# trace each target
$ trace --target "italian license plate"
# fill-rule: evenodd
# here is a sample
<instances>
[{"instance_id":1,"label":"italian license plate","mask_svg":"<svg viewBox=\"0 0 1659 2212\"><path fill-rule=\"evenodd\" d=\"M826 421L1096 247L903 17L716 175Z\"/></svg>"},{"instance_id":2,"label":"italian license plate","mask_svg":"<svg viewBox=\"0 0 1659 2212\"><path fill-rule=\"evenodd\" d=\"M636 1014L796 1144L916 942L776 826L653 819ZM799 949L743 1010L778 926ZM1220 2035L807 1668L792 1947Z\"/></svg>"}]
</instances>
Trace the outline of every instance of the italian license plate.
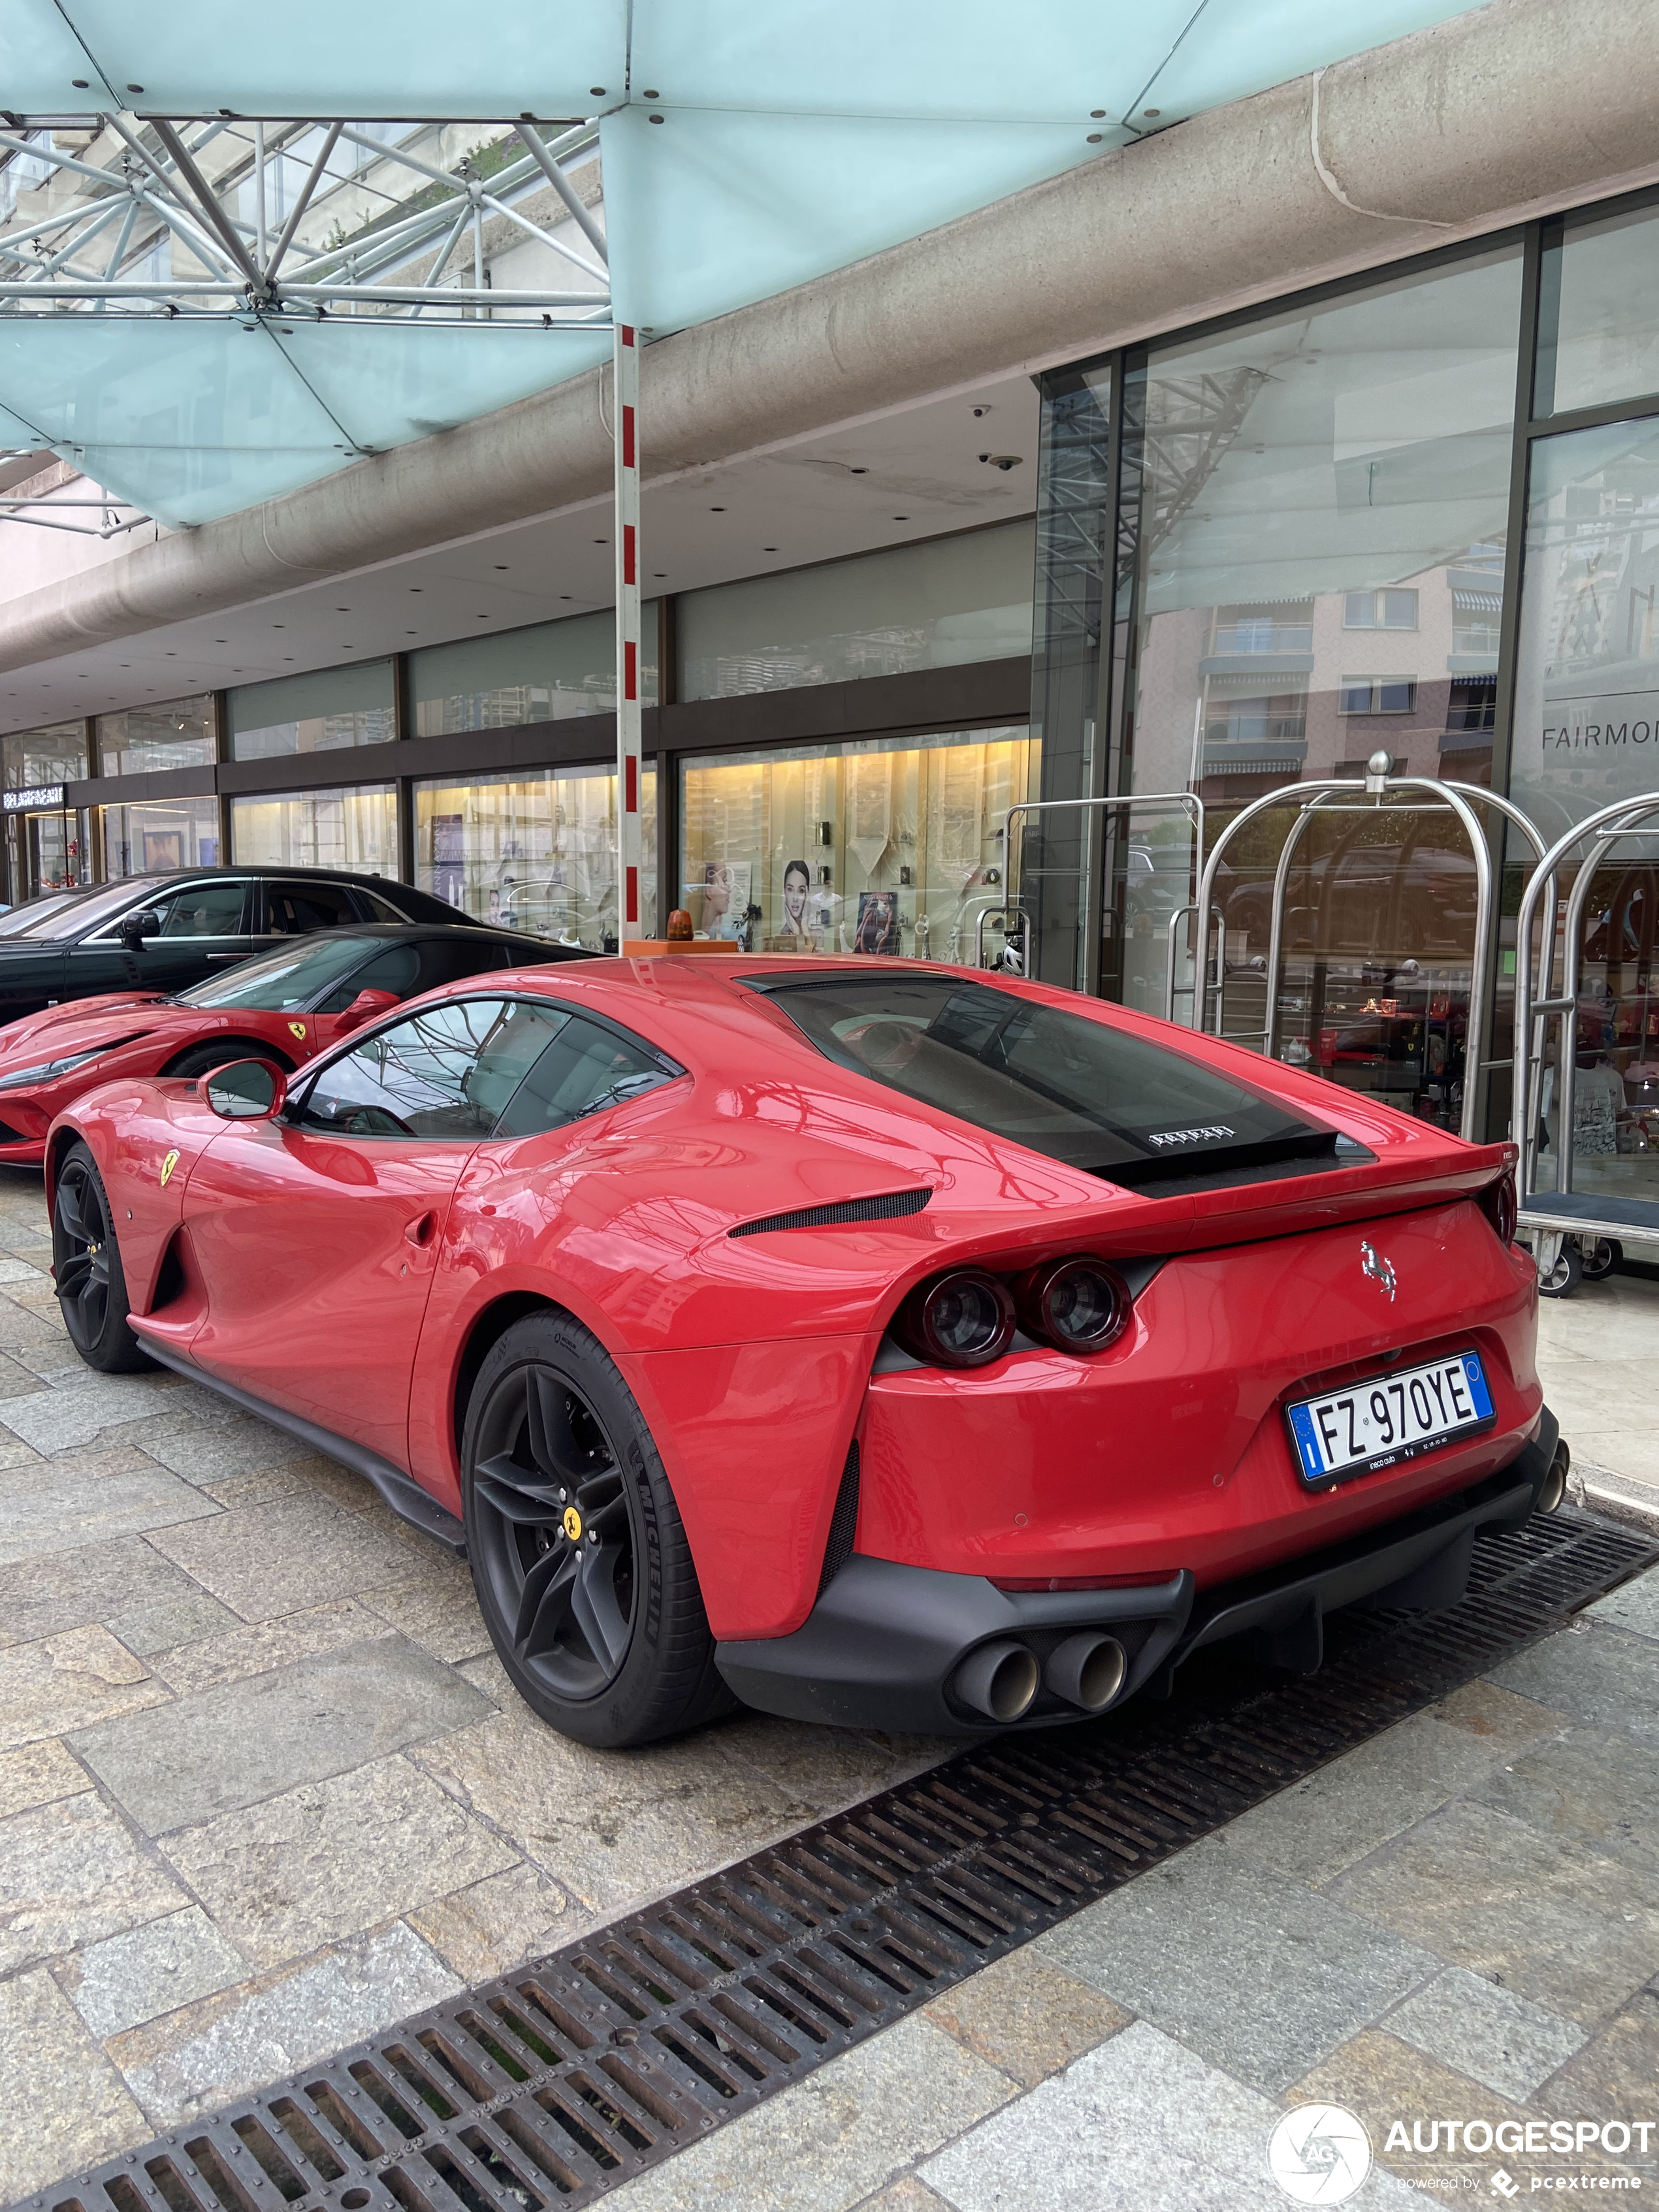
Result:
<instances>
[{"instance_id":1,"label":"italian license plate","mask_svg":"<svg viewBox=\"0 0 1659 2212\"><path fill-rule=\"evenodd\" d=\"M1470 1350L1415 1368L1363 1379L1328 1395L1292 1402L1285 1411L1302 1478L1310 1483L1348 1479L1408 1461L1456 1435L1489 1426L1496 1415L1480 1357Z\"/></svg>"}]
</instances>

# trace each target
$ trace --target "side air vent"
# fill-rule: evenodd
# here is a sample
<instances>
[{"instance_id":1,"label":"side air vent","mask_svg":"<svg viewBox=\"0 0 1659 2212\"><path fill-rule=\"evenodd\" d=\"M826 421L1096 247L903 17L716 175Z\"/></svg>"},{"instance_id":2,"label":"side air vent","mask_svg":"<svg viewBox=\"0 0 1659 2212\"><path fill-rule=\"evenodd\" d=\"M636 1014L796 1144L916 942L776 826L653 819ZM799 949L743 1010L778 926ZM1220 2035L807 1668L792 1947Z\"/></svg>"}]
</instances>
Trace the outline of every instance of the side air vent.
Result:
<instances>
[{"instance_id":1,"label":"side air vent","mask_svg":"<svg viewBox=\"0 0 1659 2212\"><path fill-rule=\"evenodd\" d=\"M831 1521L817 1594L819 1597L851 1557L854 1547L860 1501L860 1451L856 1439L849 1448Z\"/></svg>"},{"instance_id":2,"label":"side air vent","mask_svg":"<svg viewBox=\"0 0 1659 2212\"><path fill-rule=\"evenodd\" d=\"M734 1237L761 1233L914 1216L927 1206L933 1194L930 1188L923 1188L799 1209L760 1218L732 1227L727 1233Z\"/></svg>"}]
</instances>

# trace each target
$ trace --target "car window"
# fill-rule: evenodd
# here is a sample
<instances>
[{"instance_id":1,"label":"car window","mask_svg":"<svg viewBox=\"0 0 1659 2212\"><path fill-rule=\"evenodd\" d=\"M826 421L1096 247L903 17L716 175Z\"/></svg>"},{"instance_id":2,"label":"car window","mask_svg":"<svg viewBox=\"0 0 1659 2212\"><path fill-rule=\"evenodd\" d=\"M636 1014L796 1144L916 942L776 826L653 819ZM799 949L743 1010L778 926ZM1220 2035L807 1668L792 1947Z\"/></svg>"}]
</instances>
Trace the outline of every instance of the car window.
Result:
<instances>
[{"instance_id":1,"label":"car window","mask_svg":"<svg viewBox=\"0 0 1659 2212\"><path fill-rule=\"evenodd\" d=\"M185 885L151 902L152 908L161 918L160 937L171 939L229 936L243 933L246 883L234 878L213 880Z\"/></svg>"},{"instance_id":2,"label":"car window","mask_svg":"<svg viewBox=\"0 0 1659 2212\"><path fill-rule=\"evenodd\" d=\"M556 1009L495 998L451 1001L423 1009L376 1032L322 1070L304 1097L295 1119L303 1129L341 1135L449 1139L486 1137L491 1133L507 1101L565 1016Z\"/></svg>"},{"instance_id":3,"label":"car window","mask_svg":"<svg viewBox=\"0 0 1659 2212\"><path fill-rule=\"evenodd\" d=\"M475 936L428 939L420 945L422 991L499 969L507 964L499 941L481 931Z\"/></svg>"},{"instance_id":4,"label":"car window","mask_svg":"<svg viewBox=\"0 0 1659 2212\"><path fill-rule=\"evenodd\" d=\"M360 885L356 887L356 894L372 919L378 922L404 925L410 918L381 896Z\"/></svg>"},{"instance_id":5,"label":"car window","mask_svg":"<svg viewBox=\"0 0 1659 2212\"><path fill-rule=\"evenodd\" d=\"M166 883L127 878L75 896L69 903L53 910L21 933L26 940L59 941L97 934L112 938L112 918L129 909L153 907L164 892Z\"/></svg>"},{"instance_id":6,"label":"car window","mask_svg":"<svg viewBox=\"0 0 1659 2212\"><path fill-rule=\"evenodd\" d=\"M757 984L824 1056L906 1096L1042 1153L1130 1185L1150 1185L1193 1172L1195 1160L1207 1171L1275 1150L1336 1146L1337 1137L1194 1058L1103 1023L986 984L926 973L888 977L847 974L811 981L763 979Z\"/></svg>"},{"instance_id":7,"label":"car window","mask_svg":"<svg viewBox=\"0 0 1659 2212\"><path fill-rule=\"evenodd\" d=\"M15 907L0 917L0 937L9 937L29 933L51 915L58 914L72 902L77 902L84 894L77 890L41 896Z\"/></svg>"},{"instance_id":8,"label":"car window","mask_svg":"<svg viewBox=\"0 0 1659 2212\"><path fill-rule=\"evenodd\" d=\"M374 989L392 993L400 998L410 996L424 983L420 982L421 948L407 943L386 946L365 966L349 974L313 1010L320 1015L342 1012L362 991ZM359 939L355 947L360 955L364 948Z\"/></svg>"},{"instance_id":9,"label":"car window","mask_svg":"<svg viewBox=\"0 0 1659 2212\"><path fill-rule=\"evenodd\" d=\"M315 930L349 925L361 919L350 893L346 886L322 882L295 881L268 881L264 886L266 909L265 932L271 934L303 934Z\"/></svg>"},{"instance_id":10,"label":"car window","mask_svg":"<svg viewBox=\"0 0 1659 2212\"><path fill-rule=\"evenodd\" d=\"M500 1138L528 1136L561 1127L580 1116L672 1080L679 1071L666 1066L656 1054L580 1017L570 1017L543 1051L508 1103L495 1133Z\"/></svg>"},{"instance_id":11,"label":"car window","mask_svg":"<svg viewBox=\"0 0 1659 2212\"><path fill-rule=\"evenodd\" d=\"M333 976L352 976L343 1005L360 988L353 973L374 949L376 939L361 935L342 934L297 941L252 957L179 994L180 1002L201 1007L240 1006L266 1011L283 1011L307 1006Z\"/></svg>"}]
</instances>

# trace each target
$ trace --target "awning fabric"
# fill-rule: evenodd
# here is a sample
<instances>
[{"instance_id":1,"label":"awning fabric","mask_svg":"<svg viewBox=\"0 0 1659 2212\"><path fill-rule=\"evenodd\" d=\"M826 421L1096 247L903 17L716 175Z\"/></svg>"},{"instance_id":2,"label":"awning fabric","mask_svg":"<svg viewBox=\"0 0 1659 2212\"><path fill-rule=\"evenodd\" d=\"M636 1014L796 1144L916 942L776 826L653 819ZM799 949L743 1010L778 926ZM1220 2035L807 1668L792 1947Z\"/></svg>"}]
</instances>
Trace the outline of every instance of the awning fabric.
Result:
<instances>
[{"instance_id":1,"label":"awning fabric","mask_svg":"<svg viewBox=\"0 0 1659 2212\"><path fill-rule=\"evenodd\" d=\"M222 0L8 0L0 11L0 112L26 125L117 111L144 117L599 119L615 313L658 337L804 283L1188 116L1462 13L1473 0L495 0L488 10L458 9L447 0L287 0L279 10L227 7ZM478 325L446 331L363 319L278 328L234 309L222 318L20 311L0 302L0 442L51 449L166 522L184 526L238 509L346 465L360 453L420 437L580 374L608 350L602 335Z\"/></svg>"}]
</instances>

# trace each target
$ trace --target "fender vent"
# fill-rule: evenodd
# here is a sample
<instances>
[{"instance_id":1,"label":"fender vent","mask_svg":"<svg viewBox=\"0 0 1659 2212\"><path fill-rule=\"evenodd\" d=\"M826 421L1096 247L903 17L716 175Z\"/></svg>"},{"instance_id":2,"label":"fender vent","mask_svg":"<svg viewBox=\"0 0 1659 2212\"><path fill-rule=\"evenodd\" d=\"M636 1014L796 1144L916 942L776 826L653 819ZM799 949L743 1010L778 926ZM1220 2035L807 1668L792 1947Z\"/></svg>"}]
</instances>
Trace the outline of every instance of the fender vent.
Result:
<instances>
[{"instance_id":1,"label":"fender vent","mask_svg":"<svg viewBox=\"0 0 1659 2212\"><path fill-rule=\"evenodd\" d=\"M923 1188L808 1207L766 1217L735 1226L726 1233L733 1237L774 1231L907 1217L925 1209L933 1195L931 1188Z\"/></svg>"},{"instance_id":2,"label":"fender vent","mask_svg":"<svg viewBox=\"0 0 1659 2212\"><path fill-rule=\"evenodd\" d=\"M10 1144L27 1141L21 1133L3 1122L0 1121L0 1144Z\"/></svg>"},{"instance_id":3,"label":"fender vent","mask_svg":"<svg viewBox=\"0 0 1659 2212\"><path fill-rule=\"evenodd\" d=\"M854 1548L860 1501L860 1451L856 1438L849 1448L831 1521L817 1593L819 1596L849 1559Z\"/></svg>"}]
</instances>

